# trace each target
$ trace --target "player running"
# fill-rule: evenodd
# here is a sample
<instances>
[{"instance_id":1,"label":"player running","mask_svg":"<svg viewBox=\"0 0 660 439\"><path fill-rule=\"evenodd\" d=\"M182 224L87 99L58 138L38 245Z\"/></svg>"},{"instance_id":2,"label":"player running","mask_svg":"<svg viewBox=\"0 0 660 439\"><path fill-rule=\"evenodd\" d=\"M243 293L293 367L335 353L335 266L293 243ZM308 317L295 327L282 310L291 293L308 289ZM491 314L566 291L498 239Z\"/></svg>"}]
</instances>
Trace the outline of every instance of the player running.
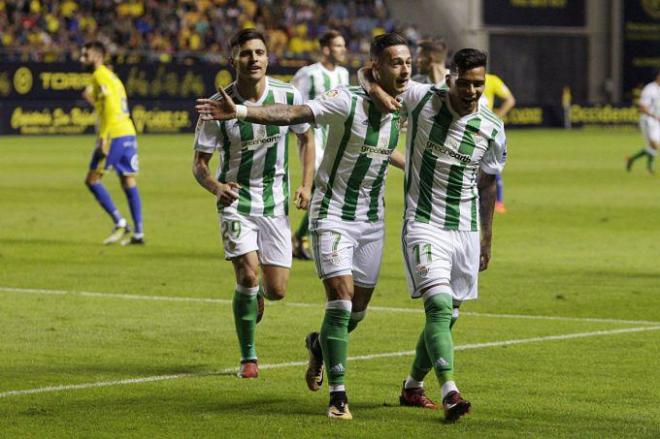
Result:
<instances>
[{"instance_id":1,"label":"player running","mask_svg":"<svg viewBox=\"0 0 660 439\"><path fill-rule=\"evenodd\" d=\"M402 244L409 287L412 298L423 298L426 321L417 343L415 356L409 376L404 380L400 401L402 405L419 405L420 398L424 397L423 380L432 368L440 383L445 418L452 422L469 412L471 404L461 396L454 379L454 353L451 329L458 316L458 307L463 301L477 299L478 272L487 268L491 257L492 222L496 188L495 175L502 171L506 157L506 142L502 121L478 101L485 87L486 54L474 49L463 49L454 54L452 72L447 78L447 88L413 83L399 97L409 117L409 129L406 159L405 213L402 234ZM390 95L384 94L378 83L364 84L383 106L396 111L400 104Z\"/></svg>"},{"instance_id":2,"label":"player running","mask_svg":"<svg viewBox=\"0 0 660 439\"><path fill-rule=\"evenodd\" d=\"M655 80L646 85L642 90L639 103L640 117L640 128L648 146L626 160L626 171L631 171L634 162L643 156L647 156L647 169L650 174L654 174L655 158L660 147L660 70L657 70Z\"/></svg>"},{"instance_id":3,"label":"player running","mask_svg":"<svg viewBox=\"0 0 660 439\"><path fill-rule=\"evenodd\" d=\"M258 375L257 355L255 345L255 329L263 313L263 297L272 300L280 300L285 296L292 259L290 230L288 216L289 193L288 158L288 131L296 133L301 148L303 181L295 194L296 207L306 209L311 196L314 155L313 135L308 124L297 123L287 127L254 124L234 116L223 122L213 121L200 117L197 125L194 146L193 174L200 185L216 196L225 258L232 261L236 278L236 287L233 299L233 310L241 357L239 377L255 379ZM253 29L238 31L230 40L231 56L230 60L236 72L236 81L211 100L230 94L235 101L247 106L278 103L283 104L302 104L302 98L296 89L288 84L266 76L268 58L264 35ZM208 164L216 149L220 156L217 178L212 177ZM263 286L259 281L259 267L262 271Z\"/></svg>"},{"instance_id":4,"label":"player running","mask_svg":"<svg viewBox=\"0 0 660 439\"><path fill-rule=\"evenodd\" d=\"M349 84L349 71L340 65L346 58L346 45L343 36L338 31L330 30L323 34L319 40L322 58L320 62L301 68L294 76L291 82L301 93L305 101L314 99L326 92L339 86ZM312 258L309 251L308 232L309 216L307 211L302 219L298 228L292 238L293 256L300 259L308 260ZM318 126L314 130L316 152L315 157L315 171L319 168L327 140L328 126Z\"/></svg>"},{"instance_id":5,"label":"player running","mask_svg":"<svg viewBox=\"0 0 660 439\"><path fill-rule=\"evenodd\" d=\"M282 124L314 123L318 125L328 125L328 138L324 156L315 178L315 188L310 209L310 221L318 275L323 281L327 299L325 315L320 332L310 334L305 341L311 356L306 378L310 390L319 390L323 380L323 361L326 366L330 392L328 417L346 420L352 419L345 387L349 334L364 317L378 278L383 251L384 231L384 187L389 163L403 169L403 156L395 150L399 137L400 119L398 112L382 113L362 88L342 86L325 93L321 97L296 106L271 105L262 107L236 105L224 92L222 101L199 100L197 107L202 119L228 120L235 117L257 123ZM404 38L391 32L375 38L371 45L371 56L380 86L394 97L405 89L411 73L411 55Z\"/></svg>"},{"instance_id":6,"label":"player running","mask_svg":"<svg viewBox=\"0 0 660 439\"><path fill-rule=\"evenodd\" d=\"M110 215L114 222L113 232L104 240L103 244L111 244L121 241L122 245L144 244L144 237L140 196L137 188L136 177L138 170L138 163L136 130L130 117L125 88L120 80L104 63L106 52L105 45L94 40L83 45L80 61L84 67L93 70L92 83L83 91L83 97L95 107L98 119L98 130L96 144L89 167L85 183L103 209ZM127 198L134 226L133 234L129 238L130 228L101 181L105 171L112 168L116 171Z\"/></svg>"}]
</instances>

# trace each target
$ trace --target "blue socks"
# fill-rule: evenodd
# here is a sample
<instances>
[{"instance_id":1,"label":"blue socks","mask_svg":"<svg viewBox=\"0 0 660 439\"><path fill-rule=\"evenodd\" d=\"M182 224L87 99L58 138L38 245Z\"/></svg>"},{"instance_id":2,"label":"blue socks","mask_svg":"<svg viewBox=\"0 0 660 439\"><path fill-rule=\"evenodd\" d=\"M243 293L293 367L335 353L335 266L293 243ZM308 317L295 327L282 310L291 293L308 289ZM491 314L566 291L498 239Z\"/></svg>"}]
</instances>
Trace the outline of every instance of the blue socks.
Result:
<instances>
[{"instance_id":1,"label":"blue socks","mask_svg":"<svg viewBox=\"0 0 660 439\"><path fill-rule=\"evenodd\" d=\"M131 213L134 225L134 236L139 238L143 233L143 229L141 207L141 201L137 187L132 187L124 189L127 198Z\"/></svg>"},{"instance_id":2,"label":"blue socks","mask_svg":"<svg viewBox=\"0 0 660 439\"><path fill-rule=\"evenodd\" d=\"M113 202L111 197L109 193L100 181L92 184L88 184L87 186L103 209L111 216L115 224L118 224L122 218L122 216L117 208Z\"/></svg>"}]
</instances>

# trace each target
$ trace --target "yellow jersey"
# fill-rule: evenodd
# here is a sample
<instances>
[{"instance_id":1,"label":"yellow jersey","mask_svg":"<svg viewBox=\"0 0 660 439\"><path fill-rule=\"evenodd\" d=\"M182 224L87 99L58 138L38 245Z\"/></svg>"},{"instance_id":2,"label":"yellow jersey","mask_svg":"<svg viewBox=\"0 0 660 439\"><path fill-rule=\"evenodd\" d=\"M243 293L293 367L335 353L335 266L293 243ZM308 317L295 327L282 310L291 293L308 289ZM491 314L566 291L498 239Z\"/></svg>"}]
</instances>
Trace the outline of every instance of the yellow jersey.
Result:
<instances>
[{"instance_id":1,"label":"yellow jersey","mask_svg":"<svg viewBox=\"0 0 660 439\"><path fill-rule=\"evenodd\" d=\"M136 135L136 131L133 123L130 117L125 89L120 79L109 69L103 65L94 71L92 76L93 98L99 122L98 136L103 139L108 139L125 136Z\"/></svg>"},{"instance_id":2,"label":"yellow jersey","mask_svg":"<svg viewBox=\"0 0 660 439\"><path fill-rule=\"evenodd\" d=\"M494 101L496 96L500 99L505 99L511 96L511 92L509 89L499 77L493 74L486 74L485 88L481 98L487 106L488 108L492 110L494 105Z\"/></svg>"}]
</instances>

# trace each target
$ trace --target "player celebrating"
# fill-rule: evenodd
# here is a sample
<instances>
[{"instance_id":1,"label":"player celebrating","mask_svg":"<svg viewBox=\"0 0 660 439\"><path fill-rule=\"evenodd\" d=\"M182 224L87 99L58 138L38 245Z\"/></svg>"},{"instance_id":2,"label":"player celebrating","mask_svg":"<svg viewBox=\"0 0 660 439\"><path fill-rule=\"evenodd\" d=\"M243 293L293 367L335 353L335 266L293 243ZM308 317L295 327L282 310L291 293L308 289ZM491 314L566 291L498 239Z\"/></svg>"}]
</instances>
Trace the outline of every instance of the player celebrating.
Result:
<instances>
[{"instance_id":1,"label":"player celebrating","mask_svg":"<svg viewBox=\"0 0 660 439\"><path fill-rule=\"evenodd\" d=\"M503 81L503 80L496 75L486 73L486 83L484 91L480 100L481 104L485 105L501 119L505 117L515 105L515 98L510 90ZM497 187L495 207L495 212L500 213L506 213L506 208L504 204L503 179L499 172L496 176L496 183ZM495 96L502 102L497 108L494 108L495 102Z\"/></svg>"},{"instance_id":2,"label":"player celebrating","mask_svg":"<svg viewBox=\"0 0 660 439\"><path fill-rule=\"evenodd\" d=\"M99 121L96 147L93 153L85 183L101 206L112 218L115 225L113 231L102 243L109 244L121 241L121 245L144 244L144 238L140 198L135 177L138 171L138 162L136 132L134 125L130 118L125 89L119 78L108 68L104 65L106 50L102 43L95 41L84 44L80 60L84 67L93 70L92 84L85 88L83 96L89 103L95 106ZM114 168L118 175L127 198L134 225L133 235L129 238L130 230L127 222L116 207L109 193L101 182L105 170Z\"/></svg>"},{"instance_id":3,"label":"player celebrating","mask_svg":"<svg viewBox=\"0 0 660 439\"><path fill-rule=\"evenodd\" d=\"M400 399L401 405L416 405L424 395L423 380L430 370L434 369L441 386L443 408L447 421L454 421L470 411L471 404L462 398L454 381L452 327L458 316L458 307L463 301L476 299L478 272L487 268L491 256L492 222L495 197L495 175L503 169L506 156L506 144L502 121L489 110L478 103L485 86L486 54L474 49L461 49L453 58L453 69L447 80L448 88L413 83L400 97L409 116L409 132L406 156L405 216L402 234L402 244L410 292L413 298L423 298L426 321L416 347L416 355L409 375L404 382ZM366 84L384 107L396 110L399 104L393 97L385 94L377 83Z\"/></svg>"},{"instance_id":4,"label":"player celebrating","mask_svg":"<svg viewBox=\"0 0 660 439\"><path fill-rule=\"evenodd\" d=\"M418 74L411 77L414 81L427 84L435 84L439 86L445 83L445 79L448 72L445 65L448 50L446 43L440 39L427 39L419 42L415 58Z\"/></svg>"},{"instance_id":5,"label":"player celebrating","mask_svg":"<svg viewBox=\"0 0 660 439\"><path fill-rule=\"evenodd\" d=\"M306 378L310 390L318 390L323 380L322 367L325 360L329 381L330 398L328 417L347 420L352 418L348 405L344 379L346 371L349 334L364 317L378 278L383 251L384 229L384 186L387 174L388 162L403 169L403 156L395 150L398 140L400 119L398 113L381 113L362 88L342 86L300 106L273 105L261 107L235 105L228 95L221 101L199 100L197 109L202 114L201 118L227 119L236 117L258 123L279 124L294 124L306 122L328 125L328 139L323 159L315 178L315 188L310 209L310 221L316 258L316 269L324 284L327 298L325 316L319 334L313 333L305 340L311 356ZM378 82L385 91L395 97L404 90L410 75L412 59L404 37L391 32L375 38L371 45L371 56Z\"/></svg>"},{"instance_id":6,"label":"player celebrating","mask_svg":"<svg viewBox=\"0 0 660 439\"><path fill-rule=\"evenodd\" d=\"M343 37L338 31L330 30L323 34L319 40L321 51L321 61L302 68L295 74L291 82L301 93L304 100L311 100L320 96L324 93L341 85L349 85L349 71L340 65L346 58L346 45ZM309 217L308 213L306 213L292 238L293 256L302 259L310 260L311 256L308 250L309 246L307 240ZM319 126L314 129L316 152L315 171L320 165L327 140L328 126Z\"/></svg>"},{"instance_id":7,"label":"player celebrating","mask_svg":"<svg viewBox=\"0 0 660 439\"><path fill-rule=\"evenodd\" d=\"M294 195L297 208L307 208L311 194L314 154L313 135L307 123L284 127L252 124L240 118L222 122L200 119L196 129L193 173L200 185L216 196L225 257L232 261L237 283L233 301L233 310L241 357L240 378L254 378L258 376L257 356L255 346L255 328L263 312L263 295L270 300L281 300L285 295L292 259L290 230L288 216L289 187L288 166L288 130L295 132L299 139L302 156L303 182ZM236 72L236 81L227 88L227 92L237 101L247 106L275 103L301 104L303 100L297 90L290 85L266 76L268 58L264 35L253 29L244 29L234 35L230 42L232 64ZM211 175L208 165L215 149L219 151L221 158L216 179ZM259 266L262 270L263 288L259 281ZM219 94L210 99L220 99Z\"/></svg>"},{"instance_id":8,"label":"player celebrating","mask_svg":"<svg viewBox=\"0 0 660 439\"><path fill-rule=\"evenodd\" d=\"M647 147L641 150L633 156L627 159L626 167L627 171L631 170L634 162L643 156L647 156L647 171L653 175L655 159L657 151L660 146L660 70L657 70L655 80L646 85L642 90L639 103L640 119L640 128L647 143Z\"/></svg>"}]
</instances>

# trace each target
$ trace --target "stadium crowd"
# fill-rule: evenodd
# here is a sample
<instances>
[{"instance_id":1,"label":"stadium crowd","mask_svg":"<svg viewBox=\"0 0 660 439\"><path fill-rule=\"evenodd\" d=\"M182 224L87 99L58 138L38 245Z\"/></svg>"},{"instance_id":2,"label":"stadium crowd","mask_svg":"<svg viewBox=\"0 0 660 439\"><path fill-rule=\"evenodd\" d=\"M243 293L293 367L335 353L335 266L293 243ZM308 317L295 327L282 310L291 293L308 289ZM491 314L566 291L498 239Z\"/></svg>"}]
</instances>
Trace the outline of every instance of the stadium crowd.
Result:
<instances>
[{"instance_id":1,"label":"stadium crowd","mask_svg":"<svg viewBox=\"0 0 660 439\"><path fill-rule=\"evenodd\" d=\"M0 52L5 61L64 61L78 53L78 49L85 41L98 40L104 43L113 56L132 56L136 59L167 62L178 59L195 59L223 63L226 52L225 42L237 29L255 28L264 32L268 37L272 61L276 62L287 59L309 59L318 47L318 37L329 29L337 29L345 36L352 61L359 62L368 55L370 41L374 35L397 30L404 33L413 45L419 35L412 26L400 27L390 16L383 0L357 0L349 2L334 0L116 0L0 0Z\"/></svg>"}]
</instances>

